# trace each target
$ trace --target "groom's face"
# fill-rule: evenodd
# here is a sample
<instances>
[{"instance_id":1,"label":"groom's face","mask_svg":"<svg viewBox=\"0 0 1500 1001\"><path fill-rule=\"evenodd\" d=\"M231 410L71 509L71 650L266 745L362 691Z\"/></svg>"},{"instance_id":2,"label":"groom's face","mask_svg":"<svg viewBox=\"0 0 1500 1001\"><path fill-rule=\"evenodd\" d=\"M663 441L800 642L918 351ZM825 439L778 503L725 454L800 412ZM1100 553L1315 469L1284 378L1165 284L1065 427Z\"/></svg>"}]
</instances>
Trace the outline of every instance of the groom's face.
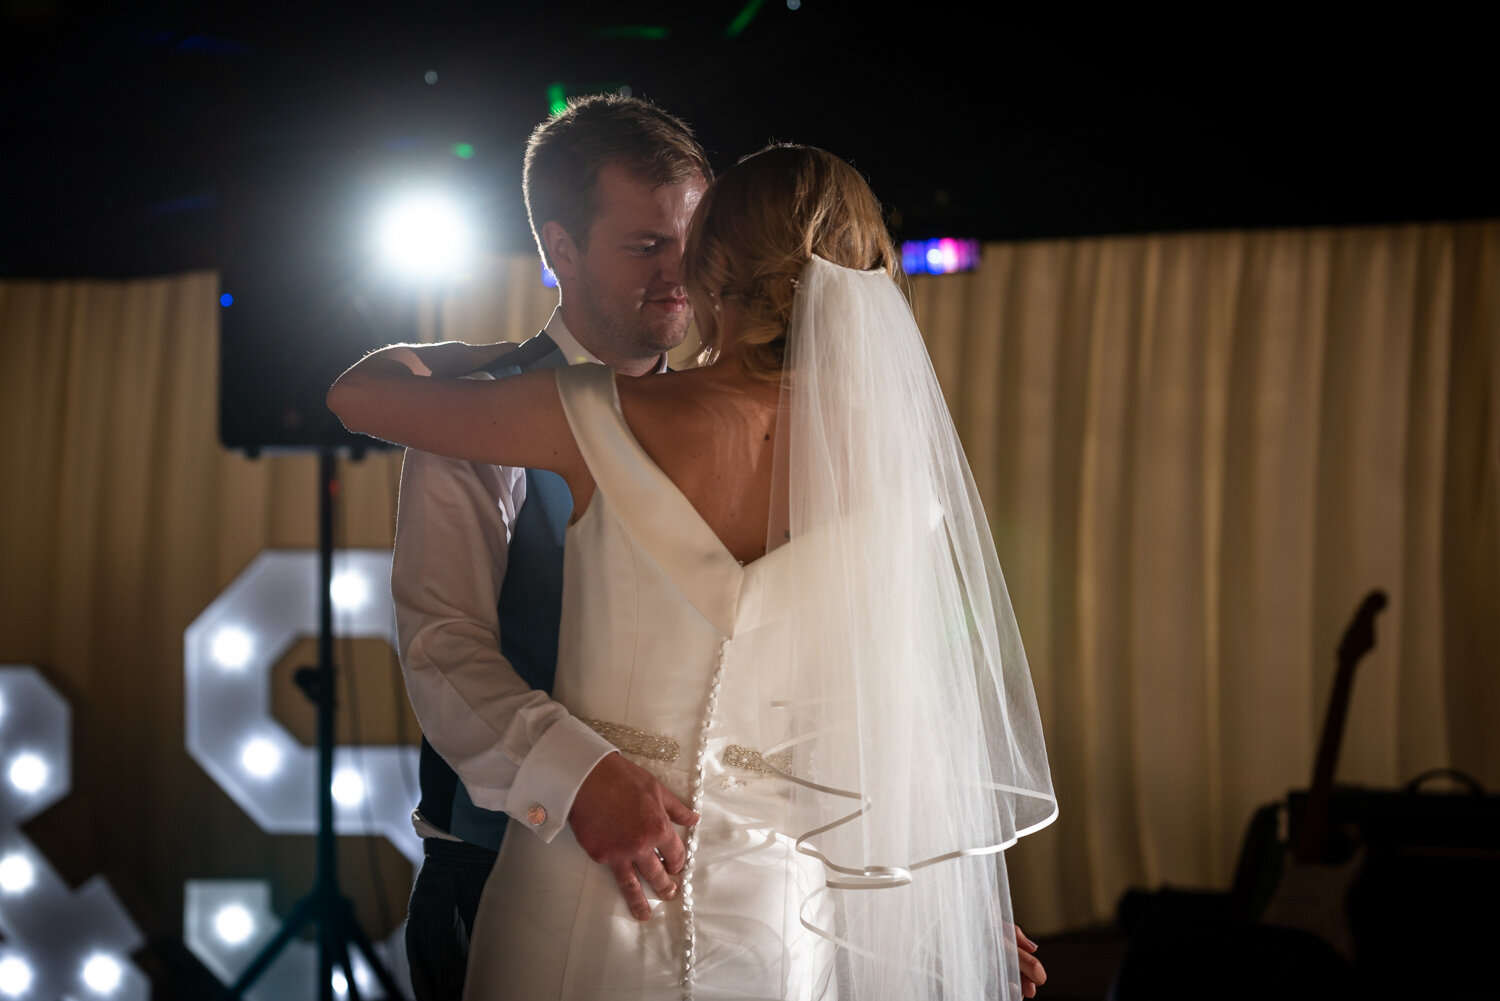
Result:
<instances>
[{"instance_id":1,"label":"groom's face","mask_svg":"<svg viewBox=\"0 0 1500 1001\"><path fill-rule=\"evenodd\" d=\"M681 275L683 250L691 217L706 187L701 177L683 183L655 186L617 165L608 165L599 172L596 188L598 209L583 249L574 244L556 263L562 287L564 311L570 331L601 360L620 368L620 359L654 360L683 341L692 316Z\"/></svg>"}]
</instances>

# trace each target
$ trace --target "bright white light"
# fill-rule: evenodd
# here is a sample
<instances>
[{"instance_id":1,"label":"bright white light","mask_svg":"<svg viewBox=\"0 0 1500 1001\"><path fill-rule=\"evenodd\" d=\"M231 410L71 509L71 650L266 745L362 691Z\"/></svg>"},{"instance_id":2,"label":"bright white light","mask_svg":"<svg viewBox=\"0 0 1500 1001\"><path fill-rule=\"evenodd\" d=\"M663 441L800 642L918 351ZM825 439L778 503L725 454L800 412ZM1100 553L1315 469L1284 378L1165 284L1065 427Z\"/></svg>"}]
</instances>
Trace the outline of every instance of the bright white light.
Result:
<instances>
[{"instance_id":1,"label":"bright white light","mask_svg":"<svg viewBox=\"0 0 1500 1001\"><path fill-rule=\"evenodd\" d=\"M231 669L243 668L249 661L254 648L251 636L243 630L235 627L225 627L216 634L212 643L212 656L221 666Z\"/></svg>"},{"instance_id":2,"label":"bright white light","mask_svg":"<svg viewBox=\"0 0 1500 1001\"><path fill-rule=\"evenodd\" d=\"M35 872L31 861L23 854L17 852L0 859L0 891L13 894L27 891L35 882Z\"/></svg>"},{"instance_id":3,"label":"bright white light","mask_svg":"<svg viewBox=\"0 0 1500 1001\"><path fill-rule=\"evenodd\" d=\"M473 248L473 236L455 205L440 195L427 194L412 196L389 210L379 225L377 240L383 256L394 267L414 277L431 279L455 275L465 263Z\"/></svg>"},{"instance_id":4,"label":"bright white light","mask_svg":"<svg viewBox=\"0 0 1500 1001\"><path fill-rule=\"evenodd\" d=\"M330 583L331 600L336 607L344 611L353 611L362 607L369 598L370 589L367 581L363 575L353 572L344 572L334 576Z\"/></svg>"},{"instance_id":5,"label":"bright white light","mask_svg":"<svg viewBox=\"0 0 1500 1001\"><path fill-rule=\"evenodd\" d=\"M33 977L33 969L23 960L13 955L0 961L0 993L13 997L20 997L29 990Z\"/></svg>"},{"instance_id":6,"label":"bright white light","mask_svg":"<svg viewBox=\"0 0 1500 1001\"><path fill-rule=\"evenodd\" d=\"M371 992L373 986L371 982L372 978L367 967L356 957L353 961L353 971L356 986L363 996ZM336 997L348 997L348 982L341 968L335 967L331 976L331 984Z\"/></svg>"},{"instance_id":7,"label":"bright white light","mask_svg":"<svg viewBox=\"0 0 1500 1001\"><path fill-rule=\"evenodd\" d=\"M10 782L19 790L26 793L35 793L46 785L49 774L49 769L45 761L35 754L24 753L14 758L8 772Z\"/></svg>"},{"instance_id":8,"label":"bright white light","mask_svg":"<svg viewBox=\"0 0 1500 1001\"><path fill-rule=\"evenodd\" d=\"M353 972L356 988L363 994L368 995L373 993L373 974L369 967L359 955L355 954L352 958Z\"/></svg>"},{"instance_id":9,"label":"bright white light","mask_svg":"<svg viewBox=\"0 0 1500 1001\"><path fill-rule=\"evenodd\" d=\"M350 807L358 805L365 797L365 783L363 777L358 771L351 769L344 769L334 775L331 788L333 799L341 805Z\"/></svg>"},{"instance_id":10,"label":"bright white light","mask_svg":"<svg viewBox=\"0 0 1500 1001\"><path fill-rule=\"evenodd\" d=\"M246 743L241 753L241 763L247 772L258 778L269 778L279 770L282 760L282 753L275 743L265 738L254 738Z\"/></svg>"},{"instance_id":11,"label":"bright white light","mask_svg":"<svg viewBox=\"0 0 1500 1001\"><path fill-rule=\"evenodd\" d=\"M119 961L115 957L101 953L95 953L86 960L82 970L82 977L90 989L101 994L110 994L119 986L123 972Z\"/></svg>"},{"instance_id":12,"label":"bright white light","mask_svg":"<svg viewBox=\"0 0 1500 1001\"><path fill-rule=\"evenodd\" d=\"M239 945L248 940L255 932L255 921L249 910L241 904L230 904L221 908L214 916L214 928L221 940L229 945Z\"/></svg>"}]
</instances>

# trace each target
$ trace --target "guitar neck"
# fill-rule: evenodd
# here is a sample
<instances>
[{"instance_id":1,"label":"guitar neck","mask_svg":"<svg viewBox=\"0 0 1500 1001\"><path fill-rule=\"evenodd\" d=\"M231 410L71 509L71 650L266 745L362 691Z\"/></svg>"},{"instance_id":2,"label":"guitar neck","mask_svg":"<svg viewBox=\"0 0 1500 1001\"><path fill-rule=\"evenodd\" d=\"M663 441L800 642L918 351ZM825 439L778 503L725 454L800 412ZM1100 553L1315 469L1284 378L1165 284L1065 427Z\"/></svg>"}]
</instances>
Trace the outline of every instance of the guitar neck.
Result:
<instances>
[{"instance_id":1,"label":"guitar neck","mask_svg":"<svg viewBox=\"0 0 1500 1001\"><path fill-rule=\"evenodd\" d=\"M1295 848L1297 859L1305 862L1322 861L1327 856L1331 793L1347 715L1355 669L1361 658L1375 645L1374 617L1388 603L1384 591L1374 590L1365 597L1346 630L1338 647L1336 676L1325 717L1311 785L1302 817Z\"/></svg>"},{"instance_id":2,"label":"guitar neck","mask_svg":"<svg viewBox=\"0 0 1500 1001\"><path fill-rule=\"evenodd\" d=\"M1327 709L1310 787L1299 830L1296 853L1300 861L1317 861L1326 857L1332 789L1350 698L1355 660L1346 661L1341 657L1333 691Z\"/></svg>"}]
</instances>

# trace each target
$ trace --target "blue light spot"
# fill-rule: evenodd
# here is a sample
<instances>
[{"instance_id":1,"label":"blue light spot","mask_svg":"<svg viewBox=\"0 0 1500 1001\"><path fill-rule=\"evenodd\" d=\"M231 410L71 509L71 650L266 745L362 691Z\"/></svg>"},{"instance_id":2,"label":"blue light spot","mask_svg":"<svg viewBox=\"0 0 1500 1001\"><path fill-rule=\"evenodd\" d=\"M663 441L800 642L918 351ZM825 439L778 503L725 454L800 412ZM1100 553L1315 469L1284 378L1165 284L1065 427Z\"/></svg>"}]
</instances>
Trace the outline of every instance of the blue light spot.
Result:
<instances>
[{"instance_id":1,"label":"blue light spot","mask_svg":"<svg viewBox=\"0 0 1500 1001\"><path fill-rule=\"evenodd\" d=\"M154 203L147 207L146 212L152 215L168 215L203 210L214 206L217 201L215 194L199 194L172 199Z\"/></svg>"},{"instance_id":2,"label":"blue light spot","mask_svg":"<svg viewBox=\"0 0 1500 1001\"><path fill-rule=\"evenodd\" d=\"M551 288L556 288L558 284L556 277L552 271L544 264L541 265L541 279L544 287Z\"/></svg>"},{"instance_id":3,"label":"blue light spot","mask_svg":"<svg viewBox=\"0 0 1500 1001\"><path fill-rule=\"evenodd\" d=\"M219 298L220 306L227 308L233 304L235 298L228 292L223 292Z\"/></svg>"}]
</instances>

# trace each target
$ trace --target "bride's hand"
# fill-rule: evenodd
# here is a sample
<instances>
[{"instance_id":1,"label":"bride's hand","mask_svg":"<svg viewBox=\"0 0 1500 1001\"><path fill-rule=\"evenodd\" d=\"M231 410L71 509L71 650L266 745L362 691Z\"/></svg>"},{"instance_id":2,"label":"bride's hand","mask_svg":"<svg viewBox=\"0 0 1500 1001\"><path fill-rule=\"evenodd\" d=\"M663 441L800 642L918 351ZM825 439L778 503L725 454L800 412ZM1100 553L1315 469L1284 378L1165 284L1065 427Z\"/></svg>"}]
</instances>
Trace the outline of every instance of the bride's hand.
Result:
<instances>
[{"instance_id":1,"label":"bride's hand","mask_svg":"<svg viewBox=\"0 0 1500 1001\"><path fill-rule=\"evenodd\" d=\"M1046 983L1046 971L1034 954L1039 947L1032 941L1018 925L1014 926L1016 943L1018 948L1018 961L1022 984L1022 993L1024 998L1032 998L1036 996L1038 987Z\"/></svg>"},{"instance_id":2,"label":"bride's hand","mask_svg":"<svg viewBox=\"0 0 1500 1001\"><path fill-rule=\"evenodd\" d=\"M581 785L569 814L569 824L580 846L593 861L609 866L634 917L644 921L650 918L651 908L641 884L644 879L663 901L674 898L678 887L672 876L681 871L686 861L686 849L675 825L686 827L696 824L700 818L654 777L616 752L600 760Z\"/></svg>"}]
</instances>

